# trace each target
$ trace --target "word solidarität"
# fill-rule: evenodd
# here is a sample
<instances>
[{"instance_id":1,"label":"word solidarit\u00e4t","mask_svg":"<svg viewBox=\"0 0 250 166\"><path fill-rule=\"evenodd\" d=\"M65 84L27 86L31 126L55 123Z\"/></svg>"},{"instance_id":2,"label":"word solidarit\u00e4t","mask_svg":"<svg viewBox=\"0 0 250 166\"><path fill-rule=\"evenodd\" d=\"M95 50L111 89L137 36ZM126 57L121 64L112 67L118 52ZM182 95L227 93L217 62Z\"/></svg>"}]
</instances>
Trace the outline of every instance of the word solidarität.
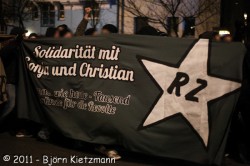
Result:
<instances>
[{"instance_id":1,"label":"word solidarit\u00e4t","mask_svg":"<svg viewBox=\"0 0 250 166\"><path fill-rule=\"evenodd\" d=\"M89 46L91 45L83 46L76 45L74 48L63 48L62 46L58 47L53 46L46 49L47 48L42 48L42 46L36 46L34 49L34 54L37 58L54 59L73 59L71 58L80 59L96 59L96 54L95 56L96 50L97 50L95 46ZM100 60L104 60L117 61L119 58L119 53L121 52L120 47L114 46L112 46L111 49L100 49L97 58Z\"/></svg>"}]
</instances>

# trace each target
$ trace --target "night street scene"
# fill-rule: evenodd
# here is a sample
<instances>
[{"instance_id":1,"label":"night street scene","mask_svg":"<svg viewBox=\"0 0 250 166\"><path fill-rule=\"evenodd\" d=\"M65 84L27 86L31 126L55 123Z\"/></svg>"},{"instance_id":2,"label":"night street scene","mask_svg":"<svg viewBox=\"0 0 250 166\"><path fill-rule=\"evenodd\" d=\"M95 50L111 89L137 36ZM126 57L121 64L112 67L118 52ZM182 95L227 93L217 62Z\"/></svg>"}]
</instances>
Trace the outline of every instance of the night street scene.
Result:
<instances>
[{"instance_id":1,"label":"night street scene","mask_svg":"<svg viewBox=\"0 0 250 166\"><path fill-rule=\"evenodd\" d=\"M0 0L0 166L80 166L84 165L163 166L250 166L250 20L250 0Z\"/></svg>"}]
</instances>

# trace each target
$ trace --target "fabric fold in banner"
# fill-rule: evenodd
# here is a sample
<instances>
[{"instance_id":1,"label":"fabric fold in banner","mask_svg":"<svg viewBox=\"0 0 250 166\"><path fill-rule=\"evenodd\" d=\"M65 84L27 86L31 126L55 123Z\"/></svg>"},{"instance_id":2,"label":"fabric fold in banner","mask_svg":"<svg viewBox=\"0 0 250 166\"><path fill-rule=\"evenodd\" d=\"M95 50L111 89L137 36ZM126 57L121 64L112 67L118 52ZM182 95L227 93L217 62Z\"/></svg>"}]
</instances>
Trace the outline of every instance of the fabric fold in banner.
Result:
<instances>
[{"instance_id":1,"label":"fabric fold in banner","mask_svg":"<svg viewBox=\"0 0 250 166\"><path fill-rule=\"evenodd\" d=\"M20 62L20 75L18 99L18 112L21 117L30 119L41 123L45 123L68 137L92 143L105 144L119 144L132 151L158 156L189 161L202 164L220 164L223 158L224 149L232 113L238 99L242 76L242 65L245 52L244 46L240 43L229 43L211 42L205 39L197 40L144 36L111 35L107 36L64 39L58 41L54 39L42 39L26 41L23 44L23 52Z\"/></svg>"}]
</instances>

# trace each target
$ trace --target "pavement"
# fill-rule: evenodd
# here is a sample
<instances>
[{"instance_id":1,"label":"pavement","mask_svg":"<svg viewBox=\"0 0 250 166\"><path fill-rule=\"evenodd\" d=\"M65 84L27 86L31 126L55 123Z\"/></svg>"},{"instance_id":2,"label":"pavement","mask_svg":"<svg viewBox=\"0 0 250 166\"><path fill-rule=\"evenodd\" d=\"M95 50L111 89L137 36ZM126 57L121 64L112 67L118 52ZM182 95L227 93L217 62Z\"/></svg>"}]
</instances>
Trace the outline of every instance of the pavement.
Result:
<instances>
[{"instance_id":1,"label":"pavement","mask_svg":"<svg viewBox=\"0 0 250 166\"><path fill-rule=\"evenodd\" d=\"M0 133L0 166L11 166L15 165L20 166L24 165L37 166L66 166L70 165L74 166L83 165L104 165L94 163L86 164L88 162L100 162L104 162L105 159L104 156L97 154L93 149L88 147L75 148L68 144L64 144L65 139L60 139L56 140L52 143L46 142L42 142L34 138L17 138L7 132L2 132L4 133ZM118 150L120 155L121 153L122 159L115 162L113 161L106 161L110 163L105 165L110 165L133 166L150 166L154 165L175 166L197 166L197 164L184 162L183 161L173 160L166 159L128 152L122 150ZM247 166L230 159L226 158L223 166ZM73 156L74 161L77 161L77 159L87 157L82 161L86 163L84 164L74 164L69 162ZM50 164L50 158L53 162L59 162ZM95 161L90 158L94 158L99 159ZM8 160L10 161L3 161L3 159ZM66 158L67 161L62 159ZM12 163L16 162L17 164Z\"/></svg>"}]
</instances>

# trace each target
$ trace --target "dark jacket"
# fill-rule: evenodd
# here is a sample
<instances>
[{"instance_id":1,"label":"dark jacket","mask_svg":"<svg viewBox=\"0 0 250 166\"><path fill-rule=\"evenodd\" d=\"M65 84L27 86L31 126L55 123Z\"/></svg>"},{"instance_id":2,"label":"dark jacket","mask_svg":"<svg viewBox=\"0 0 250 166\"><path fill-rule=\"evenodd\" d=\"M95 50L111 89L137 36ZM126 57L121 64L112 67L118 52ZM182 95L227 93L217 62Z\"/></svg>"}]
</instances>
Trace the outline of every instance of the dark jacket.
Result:
<instances>
[{"instance_id":1,"label":"dark jacket","mask_svg":"<svg viewBox=\"0 0 250 166\"><path fill-rule=\"evenodd\" d=\"M18 78L18 60L20 53L20 43L16 41L13 41L8 44L8 45L1 49L0 54L2 60L6 75L7 79L7 84L17 84Z\"/></svg>"},{"instance_id":2,"label":"dark jacket","mask_svg":"<svg viewBox=\"0 0 250 166\"><path fill-rule=\"evenodd\" d=\"M79 24L76 30L76 31L75 35L78 36L83 36L88 24L88 19L87 21L84 17L81 22Z\"/></svg>"}]
</instances>

